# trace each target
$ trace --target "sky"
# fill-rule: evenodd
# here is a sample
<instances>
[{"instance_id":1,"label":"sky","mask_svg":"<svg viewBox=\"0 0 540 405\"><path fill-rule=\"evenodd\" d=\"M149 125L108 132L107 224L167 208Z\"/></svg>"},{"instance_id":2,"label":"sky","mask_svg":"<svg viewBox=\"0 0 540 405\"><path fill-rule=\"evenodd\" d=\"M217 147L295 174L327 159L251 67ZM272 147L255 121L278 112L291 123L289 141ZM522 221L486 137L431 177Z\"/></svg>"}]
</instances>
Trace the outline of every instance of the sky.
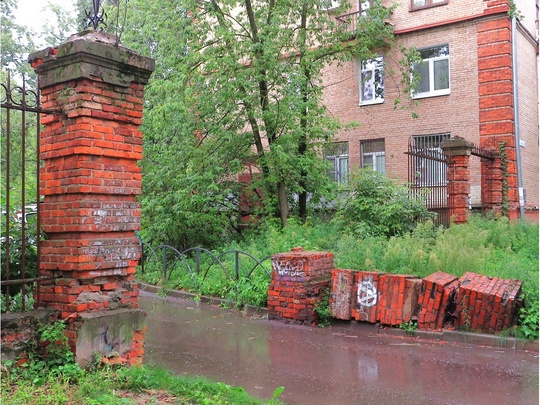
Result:
<instances>
[{"instance_id":1,"label":"sky","mask_svg":"<svg viewBox=\"0 0 540 405\"><path fill-rule=\"evenodd\" d=\"M67 11L74 13L73 0L18 0L17 3L18 7L14 12L17 23L28 27L35 31L39 31L47 20L52 24L55 20L53 14L45 9L48 2L57 4ZM91 9L92 5L92 0L88 0L88 8Z\"/></svg>"}]
</instances>

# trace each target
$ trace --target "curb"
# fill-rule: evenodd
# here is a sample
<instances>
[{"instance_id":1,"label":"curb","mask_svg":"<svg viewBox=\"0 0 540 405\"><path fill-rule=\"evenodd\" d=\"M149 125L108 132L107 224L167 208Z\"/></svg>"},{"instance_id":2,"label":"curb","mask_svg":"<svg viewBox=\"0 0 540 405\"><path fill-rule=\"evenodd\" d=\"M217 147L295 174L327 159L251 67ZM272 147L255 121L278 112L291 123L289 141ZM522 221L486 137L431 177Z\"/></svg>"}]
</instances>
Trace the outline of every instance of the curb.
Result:
<instances>
[{"instance_id":1,"label":"curb","mask_svg":"<svg viewBox=\"0 0 540 405\"><path fill-rule=\"evenodd\" d=\"M408 333L402 329L391 327L386 327L376 323L375 324L363 322L349 321L356 323L355 327L379 334L391 336L425 340L433 340L464 344L468 344L526 351L539 352L539 340L532 341L510 337L501 337L503 336L453 330L433 331L428 331L416 330L412 333ZM179 290L171 290L166 293L167 297L184 298L184 299L197 300L204 303L215 305L220 305L231 302L224 299L204 296ZM244 307L244 311L249 315L263 315L268 313L267 309L248 305ZM155 294L159 293L160 287L144 283L137 281L139 286L139 290Z\"/></svg>"}]
</instances>

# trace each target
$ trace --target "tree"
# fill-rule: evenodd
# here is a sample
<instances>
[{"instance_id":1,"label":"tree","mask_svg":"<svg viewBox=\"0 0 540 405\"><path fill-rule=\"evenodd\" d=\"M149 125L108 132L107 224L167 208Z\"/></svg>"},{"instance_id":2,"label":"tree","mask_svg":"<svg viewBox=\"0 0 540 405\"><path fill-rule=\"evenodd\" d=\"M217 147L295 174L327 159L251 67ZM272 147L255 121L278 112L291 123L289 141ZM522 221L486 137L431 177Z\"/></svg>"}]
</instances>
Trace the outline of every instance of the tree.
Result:
<instances>
[{"instance_id":1,"label":"tree","mask_svg":"<svg viewBox=\"0 0 540 405\"><path fill-rule=\"evenodd\" d=\"M284 226L289 215L307 216L308 200L315 202L330 185L325 163L319 153L323 144L329 141L340 125L336 120L329 116L321 102L322 96L321 74L324 66L353 58L368 59L393 42L392 26L386 23L391 11L376 2L364 17L359 18L354 33L331 16L320 1L312 0L293 1L279 0L256 1L246 0L176 0L163 3L156 0L131 0L124 36L125 44L155 58L158 66L147 89L147 101L143 129L145 136L143 220L148 207L169 198L174 191L162 182L169 177L169 184L183 182L178 177L192 178L189 188L183 192L192 195L204 195L225 210L218 202L231 202L243 193L236 178L239 173L249 171L253 173L249 194L260 199L255 205L263 214L278 216ZM349 6L344 2L338 12L345 14Z\"/></svg>"},{"instance_id":2,"label":"tree","mask_svg":"<svg viewBox=\"0 0 540 405\"><path fill-rule=\"evenodd\" d=\"M0 15L1 25L0 34L1 62L3 69L9 69L18 72L19 74L31 72L31 67L27 64L26 55L35 49L33 38L35 34L31 29L16 23L13 11L17 8L17 4L15 0L2 0L0 3Z\"/></svg>"}]
</instances>

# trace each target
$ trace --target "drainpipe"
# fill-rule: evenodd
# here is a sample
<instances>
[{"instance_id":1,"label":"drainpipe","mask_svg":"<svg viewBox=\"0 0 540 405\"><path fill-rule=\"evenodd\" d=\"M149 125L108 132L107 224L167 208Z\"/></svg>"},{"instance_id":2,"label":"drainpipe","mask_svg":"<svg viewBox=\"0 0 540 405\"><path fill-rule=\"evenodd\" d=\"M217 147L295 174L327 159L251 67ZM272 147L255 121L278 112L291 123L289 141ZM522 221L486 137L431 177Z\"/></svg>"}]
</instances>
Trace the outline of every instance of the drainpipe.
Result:
<instances>
[{"instance_id":1,"label":"drainpipe","mask_svg":"<svg viewBox=\"0 0 540 405\"><path fill-rule=\"evenodd\" d=\"M512 17L512 68L513 90L514 117L515 129L516 160L517 166L518 187L520 214L520 219L524 220L524 192L522 174L521 155L520 134L519 115L518 92L518 80L517 57L517 21L516 17Z\"/></svg>"}]
</instances>

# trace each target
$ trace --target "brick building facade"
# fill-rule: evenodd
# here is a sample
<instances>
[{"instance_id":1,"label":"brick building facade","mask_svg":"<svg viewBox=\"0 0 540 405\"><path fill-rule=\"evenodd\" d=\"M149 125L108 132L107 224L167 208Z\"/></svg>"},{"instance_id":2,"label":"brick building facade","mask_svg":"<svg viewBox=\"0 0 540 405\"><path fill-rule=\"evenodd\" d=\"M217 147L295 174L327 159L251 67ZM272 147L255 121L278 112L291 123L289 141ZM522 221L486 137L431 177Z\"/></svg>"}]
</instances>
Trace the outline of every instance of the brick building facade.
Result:
<instances>
[{"instance_id":1,"label":"brick building facade","mask_svg":"<svg viewBox=\"0 0 540 405\"><path fill-rule=\"evenodd\" d=\"M334 141L341 143L335 158L336 180L344 180L349 172L359 167L371 167L401 181L409 181L407 150L409 143L436 150L445 139L459 137L483 148L499 153L501 142L508 160L508 204L510 217L520 216L519 189L523 189L523 211L526 217L538 220L539 157L538 70L538 1L515 0L518 12L515 20L509 17L509 0L401 0L391 16L397 43L374 61L357 61L327 67L324 73L324 102L330 113L343 123L358 122L357 128L339 132ZM418 50L425 63L415 68L421 79L413 100L404 91L397 63L401 56L398 50L400 45ZM482 207L481 172L481 158L472 156L470 171L471 180L470 199L471 208ZM424 168L412 168L416 176L426 176L435 186L445 183L444 165L434 164ZM369 3L354 1L350 12L358 11ZM396 109L393 102L399 98L401 102ZM394 2L383 0L385 6Z\"/></svg>"}]
</instances>

